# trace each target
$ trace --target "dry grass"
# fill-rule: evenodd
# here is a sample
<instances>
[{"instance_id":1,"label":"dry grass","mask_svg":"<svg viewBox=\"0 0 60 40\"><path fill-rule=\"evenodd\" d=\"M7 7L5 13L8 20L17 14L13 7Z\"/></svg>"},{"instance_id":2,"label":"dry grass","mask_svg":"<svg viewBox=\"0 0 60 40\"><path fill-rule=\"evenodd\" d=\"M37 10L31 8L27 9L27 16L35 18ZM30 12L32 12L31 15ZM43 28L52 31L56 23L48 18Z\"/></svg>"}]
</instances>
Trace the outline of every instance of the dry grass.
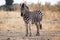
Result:
<instances>
[{"instance_id":1,"label":"dry grass","mask_svg":"<svg viewBox=\"0 0 60 40\"><path fill-rule=\"evenodd\" d=\"M12 30L10 29L14 30L13 29L21 30L25 30L25 27L23 19L20 15L20 12L15 12L11 11L13 12L0 11L0 30ZM43 30L60 30L60 26L59 28L60 24L59 26L60 22L59 24L60 20L59 22L60 18L60 16L59 12L56 12L47 11L43 12L44 14L42 23L43 25ZM33 27L35 31L36 29L35 25L34 24L32 28L33 30Z\"/></svg>"},{"instance_id":2,"label":"dry grass","mask_svg":"<svg viewBox=\"0 0 60 40\"><path fill-rule=\"evenodd\" d=\"M26 39L26 40L29 40L30 39L30 40L35 40L36 39L36 40L40 40L41 39L41 40L47 40L48 39L48 37L50 38L50 36L40 36L40 38L38 37L35 38L35 37L33 39L31 39L32 37L31 38L30 37L29 38L28 37L23 39L23 38L19 38L20 36L17 37L16 35L21 35L21 36L24 35L24 33L21 35L21 33L20 32L25 32L25 24L24 24L23 18L20 16L20 12L17 12L15 11L14 12L12 11L12 12L0 11L0 35L1 37L0 38L1 39L4 40L8 38L7 35L9 35L10 37L9 38L11 38L11 40L13 40L14 39L15 40L16 39L16 40L25 40ZM55 30L55 31L60 31L60 23L59 23L60 21L59 21L60 20L60 13L58 12L45 11L43 12L44 13L43 20L42 20L42 26L43 26L43 29L42 30L47 31L48 30L48 31ZM60 36L53 36L51 37L51 40L60 40ZM32 28L33 31L36 31L36 28L34 24L31 28ZM15 35L16 37L11 37L11 36L14 36ZM42 37L44 38L42 39ZM3 35L1 36L1 35ZM4 35L6 35L4 36ZM43 34L44 34L44 33ZM46 34L47 35L47 34ZM2 36L3 36L3 37ZM4 38L3 38L4 37ZM47 38L47 39L46 38Z\"/></svg>"}]
</instances>

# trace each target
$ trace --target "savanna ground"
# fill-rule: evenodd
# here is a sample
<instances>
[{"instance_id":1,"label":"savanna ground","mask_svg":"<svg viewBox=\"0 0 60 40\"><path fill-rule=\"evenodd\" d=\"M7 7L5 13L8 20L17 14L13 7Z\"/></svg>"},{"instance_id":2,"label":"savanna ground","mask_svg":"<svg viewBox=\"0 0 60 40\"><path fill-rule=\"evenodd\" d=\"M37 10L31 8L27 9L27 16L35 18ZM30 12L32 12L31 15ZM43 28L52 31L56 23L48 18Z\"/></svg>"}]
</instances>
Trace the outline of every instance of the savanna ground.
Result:
<instances>
[{"instance_id":1,"label":"savanna ground","mask_svg":"<svg viewBox=\"0 0 60 40\"><path fill-rule=\"evenodd\" d=\"M43 15L44 13L43 18L43 19L41 23L42 23L42 30L40 30L40 36L35 36L36 32L36 26L34 25L33 24L31 28L32 30L32 36L30 37L25 37L25 27L23 19L20 15L20 12L18 11L10 11L12 12L8 11L0 11L0 40L10 40L7 38L10 38L12 40L60 40L60 12L57 12L53 11L55 12L51 11L43 11Z\"/></svg>"}]
</instances>

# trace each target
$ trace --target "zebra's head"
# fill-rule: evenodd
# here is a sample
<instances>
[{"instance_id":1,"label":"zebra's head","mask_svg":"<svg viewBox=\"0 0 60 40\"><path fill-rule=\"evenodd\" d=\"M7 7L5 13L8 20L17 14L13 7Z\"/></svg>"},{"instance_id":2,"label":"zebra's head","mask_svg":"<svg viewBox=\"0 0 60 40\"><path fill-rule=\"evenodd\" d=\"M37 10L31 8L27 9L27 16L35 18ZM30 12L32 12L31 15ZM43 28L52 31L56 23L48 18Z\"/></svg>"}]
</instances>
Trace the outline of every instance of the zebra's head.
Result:
<instances>
[{"instance_id":1,"label":"zebra's head","mask_svg":"<svg viewBox=\"0 0 60 40\"><path fill-rule=\"evenodd\" d=\"M21 16L24 16L29 9L27 5L23 3L21 6Z\"/></svg>"}]
</instances>

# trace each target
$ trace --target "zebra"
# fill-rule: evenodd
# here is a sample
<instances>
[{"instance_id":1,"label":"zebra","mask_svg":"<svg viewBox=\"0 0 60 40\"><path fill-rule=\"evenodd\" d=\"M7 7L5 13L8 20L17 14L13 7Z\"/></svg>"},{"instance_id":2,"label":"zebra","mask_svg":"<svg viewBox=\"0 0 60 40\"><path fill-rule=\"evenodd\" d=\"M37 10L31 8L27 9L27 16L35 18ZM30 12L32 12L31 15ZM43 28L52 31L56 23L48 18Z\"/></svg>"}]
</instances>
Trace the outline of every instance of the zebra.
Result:
<instances>
[{"instance_id":1,"label":"zebra","mask_svg":"<svg viewBox=\"0 0 60 40\"><path fill-rule=\"evenodd\" d=\"M30 11L29 12L29 8L26 4L22 3L21 8L21 18L22 16L26 26L26 36L31 36L31 28L32 24L35 24L37 29L36 37L37 36L39 36L40 35L39 30L40 29L42 29L42 23L41 25L42 17L43 16L41 11L40 10Z\"/></svg>"}]
</instances>

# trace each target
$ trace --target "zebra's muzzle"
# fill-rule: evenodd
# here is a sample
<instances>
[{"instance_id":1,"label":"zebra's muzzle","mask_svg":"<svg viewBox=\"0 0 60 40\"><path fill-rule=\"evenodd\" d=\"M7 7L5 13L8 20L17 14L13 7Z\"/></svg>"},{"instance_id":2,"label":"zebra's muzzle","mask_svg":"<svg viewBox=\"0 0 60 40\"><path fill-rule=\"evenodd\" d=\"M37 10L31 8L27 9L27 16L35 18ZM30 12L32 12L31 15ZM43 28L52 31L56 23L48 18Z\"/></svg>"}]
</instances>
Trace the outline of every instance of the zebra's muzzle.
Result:
<instances>
[{"instance_id":1,"label":"zebra's muzzle","mask_svg":"<svg viewBox=\"0 0 60 40\"><path fill-rule=\"evenodd\" d=\"M23 16L23 13L21 13L21 16Z\"/></svg>"}]
</instances>

